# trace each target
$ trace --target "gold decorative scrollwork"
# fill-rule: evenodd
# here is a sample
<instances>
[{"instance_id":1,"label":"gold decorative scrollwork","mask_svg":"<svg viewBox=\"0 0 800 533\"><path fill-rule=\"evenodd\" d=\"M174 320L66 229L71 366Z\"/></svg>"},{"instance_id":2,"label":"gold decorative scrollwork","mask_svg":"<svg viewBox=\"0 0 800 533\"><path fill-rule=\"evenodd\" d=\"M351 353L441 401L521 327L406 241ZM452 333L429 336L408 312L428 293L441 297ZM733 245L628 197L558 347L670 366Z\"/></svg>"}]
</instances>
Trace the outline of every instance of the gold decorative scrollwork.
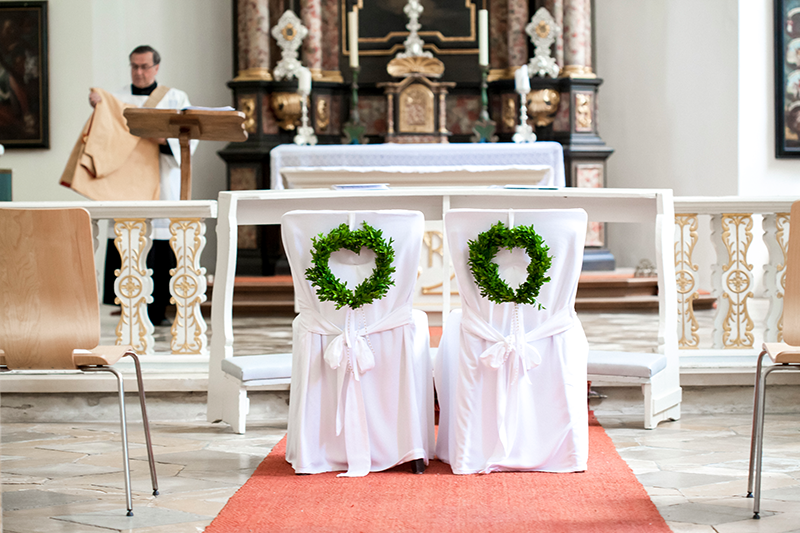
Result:
<instances>
[{"instance_id":1,"label":"gold decorative scrollwork","mask_svg":"<svg viewBox=\"0 0 800 533\"><path fill-rule=\"evenodd\" d=\"M302 112L302 98L299 93L277 92L272 94L270 101L273 112L278 120L280 128L287 130L294 130L299 122Z\"/></svg>"},{"instance_id":2,"label":"gold decorative scrollwork","mask_svg":"<svg viewBox=\"0 0 800 533\"><path fill-rule=\"evenodd\" d=\"M513 131L517 123L516 97L512 95L506 95L504 98L502 110L502 121L507 130Z\"/></svg>"},{"instance_id":3,"label":"gold decorative scrollwork","mask_svg":"<svg viewBox=\"0 0 800 533\"><path fill-rule=\"evenodd\" d=\"M171 219L170 228L170 244L176 256L176 267L170 271L171 277L170 284L171 302L176 305L176 317L171 330L172 334L171 349L172 353L189 354L198 354L207 352L207 341L205 335L207 327L199 306L206 301L206 290L207 284L205 276L206 270L200 266L200 255L205 245L205 223L201 219L191 218L189 219Z\"/></svg>"},{"instance_id":4,"label":"gold decorative scrollwork","mask_svg":"<svg viewBox=\"0 0 800 533\"><path fill-rule=\"evenodd\" d=\"M593 120L592 95L588 93L575 93L575 119L576 123L575 130L579 132L591 132Z\"/></svg>"},{"instance_id":5,"label":"gold decorative scrollwork","mask_svg":"<svg viewBox=\"0 0 800 533\"><path fill-rule=\"evenodd\" d=\"M249 134L256 134L257 124L255 110L256 112L256 98L253 94L239 97L239 110L245 114L244 127Z\"/></svg>"},{"instance_id":6,"label":"gold decorative scrollwork","mask_svg":"<svg viewBox=\"0 0 800 533\"><path fill-rule=\"evenodd\" d=\"M542 127L547 126L553 123L561 98L560 92L549 88L530 92L527 96L526 102L528 113L532 118L537 127Z\"/></svg>"},{"instance_id":7,"label":"gold decorative scrollwork","mask_svg":"<svg viewBox=\"0 0 800 533\"><path fill-rule=\"evenodd\" d=\"M318 97L316 100L315 118L317 131L323 131L327 130L330 123L330 110L329 112L330 104L328 98L322 97Z\"/></svg>"},{"instance_id":8,"label":"gold decorative scrollwork","mask_svg":"<svg viewBox=\"0 0 800 533\"><path fill-rule=\"evenodd\" d=\"M153 327L147 314L147 304L152 302L153 283L150 270L146 267L146 257L151 245L149 237L151 226L147 219L115 219L113 228L115 235L114 243L120 255L120 269L115 270L116 279L114 284L115 302L120 305L120 319L115 329L117 345L131 345L138 351L144 353L152 353L154 348Z\"/></svg>"},{"instance_id":9,"label":"gold decorative scrollwork","mask_svg":"<svg viewBox=\"0 0 800 533\"><path fill-rule=\"evenodd\" d=\"M753 283L752 264L747 263L747 253L752 240L752 216L748 214L721 214L722 240L727 250L729 260L722 266L722 296L727 303L727 310L723 323L722 343L724 348L749 348L753 346L754 336L752 332L754 324L748 310L748 299L753 297L751 290Z\"/></svg>"},{"instance_id":10,"label":"gold decorative scrollwork","mask_svg":"<svg viewBox=\"0 0 800 533\"><path fill-rule=\"evenodd\" d=\"M675 222L678 235L675 244L675 258L676 280L678 297L679 347L684 348L699 348L699 337L697 333L699 325L694 313L693 304L694 300L698 298L695 275L700 268L693 260L693 252L698 240L697 230L698 226L698 219L697 214L675 214Z\"/></svg>"}]
</instances>

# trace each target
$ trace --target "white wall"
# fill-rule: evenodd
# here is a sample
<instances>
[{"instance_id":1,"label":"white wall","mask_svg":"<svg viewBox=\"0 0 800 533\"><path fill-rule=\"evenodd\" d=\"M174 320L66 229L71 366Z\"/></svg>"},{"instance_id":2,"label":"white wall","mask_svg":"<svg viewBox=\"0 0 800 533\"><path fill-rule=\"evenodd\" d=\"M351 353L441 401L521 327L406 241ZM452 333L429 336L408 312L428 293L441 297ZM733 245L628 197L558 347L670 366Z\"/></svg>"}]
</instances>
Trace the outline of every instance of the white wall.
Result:
<instances>
[{"instance_id":1,"label":"white wall","mask_svg":"<svg viewBox=\"0 0 800 533\"><path fill-rule=\"evenodd\" d=\"M595 2L597 75L604 80L599 93L599 132L607 144L616 150L607 163L607 186L671 188L676 195L735 195L739 191L737 152L738 110L737 90L738 74L737 52L738 6L729 0L599 0ZM619 266L633 267L643 258L653 259L652 236L642 229L621 225L609 228L608 245L616 257Z\"/></svg>"},{"instance_id":2,"label":"white wall","mask_svg":"<svg viewBox=\"0 0 800 533\"><path fill-rule=\"evenodd\" d=\"M800 197L800 159L776 159L775 154L774 63L774 28L772 2L754 2L750 0L739 0L740 22L739 41L740 67L738 79L739 85L739 194L751 196L791 195Z\"/></svg>"},{"instance_id":3,"label":"white wall","mask_svg":"<svg viewBox=\"0 0 800 533\"><path fill-rule=\"evenodd\" d=\"M232 77L232 0L51 0L48 4L49 31L50 137L52 147L48 150L8 149L0 161L0 166L13 170L13 201L75 201L84 199L58 183L74 143L91 111L88 101L89 88L95 85L114 92L130 82L128 55L136 45L149 44L160 52L162 59L157 82L187 91L193 105L222 106L232 104L232 93L226 84ZM225 189L225 164L216 153L225 143L203 141L193 157L193 199L216 199L218 191ZM208 242L204 258L213 258L216 241L212 223L207 234Z\"/></svg>"}]
</instances>

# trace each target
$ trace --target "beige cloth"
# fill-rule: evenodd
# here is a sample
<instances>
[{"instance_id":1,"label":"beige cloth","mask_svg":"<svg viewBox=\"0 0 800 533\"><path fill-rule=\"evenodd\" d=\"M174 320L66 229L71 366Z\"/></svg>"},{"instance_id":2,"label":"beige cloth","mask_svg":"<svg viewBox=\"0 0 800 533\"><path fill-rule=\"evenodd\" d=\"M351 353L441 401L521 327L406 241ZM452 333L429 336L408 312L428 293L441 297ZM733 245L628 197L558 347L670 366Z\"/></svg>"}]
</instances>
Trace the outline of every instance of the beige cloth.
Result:
<instances>
[{"instance_id":1,"label":"beige cloth","mask_svg":"<svg viewBox=\"0 0 800 533\"><path fill-rule=\"evenodd\" d=\"M131 106L120 101L110 93L96 88L91 90L98 93L103 98L95 107L94 112L85 125L73 149L61 179L61 184L71 188L80 194L94 200L159 200L160 185L159 162L159 147L153 141L130 134L123 113L124 109Z\"/></svg>"}]
</instances>

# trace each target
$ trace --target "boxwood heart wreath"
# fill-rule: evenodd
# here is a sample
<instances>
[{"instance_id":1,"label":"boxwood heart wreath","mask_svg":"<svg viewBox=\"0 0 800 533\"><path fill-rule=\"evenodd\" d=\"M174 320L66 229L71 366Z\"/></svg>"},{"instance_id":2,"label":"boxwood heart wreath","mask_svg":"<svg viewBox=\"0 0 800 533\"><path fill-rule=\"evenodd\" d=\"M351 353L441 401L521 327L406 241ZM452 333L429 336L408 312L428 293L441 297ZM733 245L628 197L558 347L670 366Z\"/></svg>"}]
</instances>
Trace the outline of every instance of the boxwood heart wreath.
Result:
<instances>
[{"instance_id":1,"label":"boxwood heart wreath","mask_svg":"<svg viewBox=\"0 0 800 533\"><path fill-rule=\"evenodd\" d=\"M337 310L345 306L355 309L380 299L388 292L390 286L395 285L391 275L396 271L392 265L394 258L394 251L391 245L393 241L390 237L388 244L382 237L382 232L363 222L363 229L351 231L347 224L342 224L325 235L320 233L316 238L312 238L312 267L306 270L306 279L317 288L316 293L320 300L335 302ZM375 267L370 276L352 291L333 274L329 266L330 254L341 249L347 249L359 255L362 248L368 248L376 254Z\"/></svg>"},{"instance_id":2,"label":"boxwood heart wreath","mask_svg":"<svg viewBox=\"0 0 800 533\"><path fill-rule=\"evenodd\" d=\"M535 304L542 284L551 280L545 274L551 265L552 257L547 255L549 248L535 231L533 226L518 226L512 229L506 227L503 223L498 221L490 230L479 234L475 241L468 241L469 251L469 265L476 283L481 290L481 295L498 304L504 303ZM520 248L525 250L531 261L527 268L527 279L515 291L499 276L498 265L493 261L500 248ZM541 303L538 309L542 309Z\"/></svg>"}]
</instances>

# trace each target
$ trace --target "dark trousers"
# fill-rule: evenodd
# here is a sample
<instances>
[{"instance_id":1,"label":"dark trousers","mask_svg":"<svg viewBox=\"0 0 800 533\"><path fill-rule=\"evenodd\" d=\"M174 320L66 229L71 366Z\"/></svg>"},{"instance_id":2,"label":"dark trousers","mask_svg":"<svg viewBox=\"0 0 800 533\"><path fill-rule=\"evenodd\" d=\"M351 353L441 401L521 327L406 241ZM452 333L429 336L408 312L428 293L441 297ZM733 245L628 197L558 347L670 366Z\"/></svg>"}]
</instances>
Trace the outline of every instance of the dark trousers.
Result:
<instances>
[{"instance_id":1,"label":"dark trousers","mask_svg":"<svg viewBox=\"0 0 800 533\"><path fill-rule=\"evenodd\" d=\"M153 303L148 305L148 314L152 323L159 326L166 318L166 311L170 298L169 288L170 276L169 270L176 267L176 259L168 240L153 240L151 249L146 260L147 267L153 270L152 276L154 285L153 296ZM113 239L109 239L106 254L103 303L113 305L115 297L114 290L114 285L116 278L114 271L121 268L121 260Z\"/></svg>"}]
</instances>

